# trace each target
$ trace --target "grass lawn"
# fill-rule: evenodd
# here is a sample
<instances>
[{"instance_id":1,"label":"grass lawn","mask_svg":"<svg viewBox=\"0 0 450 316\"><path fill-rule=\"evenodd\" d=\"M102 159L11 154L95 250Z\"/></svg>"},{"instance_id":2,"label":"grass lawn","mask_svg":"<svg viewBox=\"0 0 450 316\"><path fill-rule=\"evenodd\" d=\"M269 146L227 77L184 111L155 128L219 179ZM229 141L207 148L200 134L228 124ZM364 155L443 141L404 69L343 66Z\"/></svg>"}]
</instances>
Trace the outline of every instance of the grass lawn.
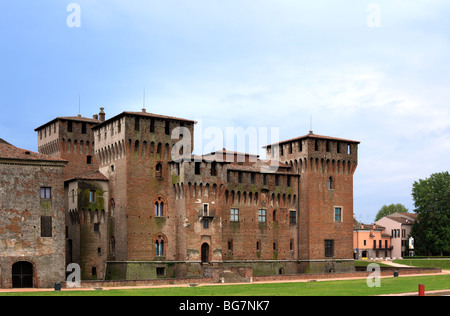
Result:
<instances>
[{"instance_id":1,"label":"grass lawn","mask_svg":"<svg viewBox=\"0 0 450 316\"><path fill-rule=\"evenodd\" d=\"M399 260L394 260L394 263L396 263L408 265L418 267L440 268L444 270L450 270L450 259L403 259Z\"/></svg>"},{"instance_id":2,"label":"grass lawn","mask_svg":"<svg viewBox=\"0 0 450 316\"><path fill-rule=\"evenodd\" d=\"M417 292L418 288L418 284L425 284L427 291L435 290L450 289L450 275L440 275L436 276L429 276L389 278L381 278L381 287L377 288L372 288L368 287L365 279L359 280L333 281L327 281L300 283L282 283L260 284L236 285L205 286L195 287L179 287L169 288L118 290L98 291L73 291L51 292L6 293L0 293L0 295L19 296L17 295L48 296L228 296L232 297L241 296L340 296L365 296L412 292Z\"/></svg>"}]
</instances>

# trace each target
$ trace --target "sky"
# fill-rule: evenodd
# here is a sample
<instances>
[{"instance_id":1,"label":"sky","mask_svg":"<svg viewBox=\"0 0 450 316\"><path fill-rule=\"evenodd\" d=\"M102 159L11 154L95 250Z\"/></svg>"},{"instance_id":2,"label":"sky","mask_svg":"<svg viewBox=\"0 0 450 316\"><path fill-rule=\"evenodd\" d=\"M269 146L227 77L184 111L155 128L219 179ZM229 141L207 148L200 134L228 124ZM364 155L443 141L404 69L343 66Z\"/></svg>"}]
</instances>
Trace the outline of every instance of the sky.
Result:
<instances>
[{"instance_id":1,"label":"sky","mask_svg":"<svg viewBox=\"0 0 450 316\"><path fill-rule=\"evenodd\" d=\"M354 212L357 220L371 224L381 206L399 202L413 212L412 188L413 182L450 169L450 3L444 0L309 0L146 0L84 0L74 1L52 0L17 0L0 2L0 137L19 147L37 151L37 136L33 129L59 116L75 116L79 113L89 118L104 106L107 118L125 111L140 111L145 103L147 112L198 120L197 133L209 128L278 128L280 140L306 135L311 128L317 134L360 141L359 164L354 177ZM202 153L196 137L195 152Z\"/></svg>"}]
</instances>

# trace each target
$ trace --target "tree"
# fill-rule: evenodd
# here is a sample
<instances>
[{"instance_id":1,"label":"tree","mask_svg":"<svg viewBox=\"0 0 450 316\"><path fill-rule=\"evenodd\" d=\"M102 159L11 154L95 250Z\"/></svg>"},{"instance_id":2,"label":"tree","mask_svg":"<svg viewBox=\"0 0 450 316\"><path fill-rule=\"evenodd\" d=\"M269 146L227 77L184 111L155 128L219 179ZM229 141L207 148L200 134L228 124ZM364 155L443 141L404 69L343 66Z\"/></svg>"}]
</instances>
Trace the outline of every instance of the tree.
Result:
<instances>
[{"instance_id":1,"label":"tree","mask_svg":"<svg viewBox=\"0 0 450 316\"><path fill-rule=\"evenodd\" d=\"M442 256L444 252L450 252L450 172L434 173L427 179L414 182L413 187L412 194L415 204L415 211L418 215L417 220L412 229L411 234L415 239L416 254L422 254L426 255L439 254Z\"/></svg>"},{"instance_id":2,"label":"tree","mask_svg":"<svg viewBox=\"0 0 450 316\"><path fill-rule=\"evenodd\" d=\"M406 213L409 211L408 210L404 205L400 204L392 204L390 205L384 205L378 212L375 218L375 222L386 216L390 215L394 213Z\"/></svg>"}]
</instances>

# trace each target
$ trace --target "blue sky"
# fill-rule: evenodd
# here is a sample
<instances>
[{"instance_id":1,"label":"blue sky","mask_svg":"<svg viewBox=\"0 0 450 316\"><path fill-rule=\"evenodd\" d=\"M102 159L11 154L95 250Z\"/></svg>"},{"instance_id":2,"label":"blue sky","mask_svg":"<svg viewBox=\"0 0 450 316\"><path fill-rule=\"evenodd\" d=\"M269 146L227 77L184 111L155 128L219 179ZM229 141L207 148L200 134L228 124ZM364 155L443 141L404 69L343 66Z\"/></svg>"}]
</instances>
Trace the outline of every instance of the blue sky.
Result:
<instances>
[{"instance_id":1,"label":"blue sky","mask_svg":"<svg viewBox=\"0 0 450 316\"><path fill-rule=\"evenodd\" d=\"M450 2L442 0L339 1L261 0L217 0L109 1L15 0L0 3L0 92L1 98L0 137L19 147L37 151L37 140L34 129L57 116L72 116L78 114L78 96L81 95L81 115L90 117L104 107L108 118L123 111L140 111L143 103L143 90L146 89L146 107L149 112L200 120L203 127L279 127L280 139L288 139L308 133L312 114L314 133L361 141L354 187L354 206L356 219L371 222L383 204L401 203L413 210L411 190L413 181L450 169L450 20ZM72 3L79 4L81 27L69 27L67 6Z\"/></svg>"}]
</instances>

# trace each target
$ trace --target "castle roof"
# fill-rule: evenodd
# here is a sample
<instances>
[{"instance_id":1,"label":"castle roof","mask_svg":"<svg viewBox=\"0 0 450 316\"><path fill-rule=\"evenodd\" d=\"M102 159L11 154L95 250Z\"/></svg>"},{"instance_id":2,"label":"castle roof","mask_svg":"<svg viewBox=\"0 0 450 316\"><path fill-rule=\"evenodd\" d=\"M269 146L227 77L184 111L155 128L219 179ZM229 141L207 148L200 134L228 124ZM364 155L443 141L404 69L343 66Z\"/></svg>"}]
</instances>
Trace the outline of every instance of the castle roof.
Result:
<instances>
[{"instance_id":1,"label":"castle roof","mask_svg":"<svg viewBox=\"0 0 450 316\"><path fill-rule=\"evenodd\" d=\"M115 120L123 116L128 116L126 115L134 116L138 116L155 118L167 120L171 120L185 122L195 124L197 124L197 122L192 120L181 118L163 115L156 114L152 113L149 113L143 110L144 111L139 112L125 111L97 125L95 128L101 127L102 125L106 124L111 121Z\"/></svg>"},{"instance_id":2,"label":"castle roof","mask_svg":"<svg viewBox=\"0 0 450 316\"><path fill-rule=\"evenodd\" d=\"M65 182L68 182L76 180L84 180L103 181L108 181L110 180L99 171L96 171L96 172L79 176L75 177L71 179L66 180Z\"/></svg>"},{"instance_id":3,"label":"castle roof","mask_svg":"<svg viewBox=\"0 0 450 316\"><path fill-rule=\"evenodd\" d=\"M67 163L67 161L62 159L38 153L33 152L28 150L19 148L12 145L0 138L0 159L7 160L35 161L56 162L60 162Z\"/></svg>"},{"instance_id":4,"label":"castle roof","mask_svg":"<svg viewBox=\"0 0 450 316\"><path fill-rule=\"evenodd\" d=\"M58 117L54 119L35 129L35 131L38 131L43 128L55 122L60 120L67 121L72 121L88 123L95 124L99 124L101 121L97 119L84 117L80 116L78 116Z\"/></svg>"},{"instance_id":5,"label":"castle roof","mask_svg":"<svg viewBox=\"0 0 450 316\"><path fill-rule=\"evenodd\" d=\"M345 139L327 136L319 135L314 134L311 130L310 133L306 135L286 140L275 143L268 145L262 147L265 148L271 147L275 145L278 145L287 143L300 140L302 139L306 139L310 138L315 139L330 140L339 141L343 142L360 144L360 142L358 141Z\"/></svg>"}]
</instances>

